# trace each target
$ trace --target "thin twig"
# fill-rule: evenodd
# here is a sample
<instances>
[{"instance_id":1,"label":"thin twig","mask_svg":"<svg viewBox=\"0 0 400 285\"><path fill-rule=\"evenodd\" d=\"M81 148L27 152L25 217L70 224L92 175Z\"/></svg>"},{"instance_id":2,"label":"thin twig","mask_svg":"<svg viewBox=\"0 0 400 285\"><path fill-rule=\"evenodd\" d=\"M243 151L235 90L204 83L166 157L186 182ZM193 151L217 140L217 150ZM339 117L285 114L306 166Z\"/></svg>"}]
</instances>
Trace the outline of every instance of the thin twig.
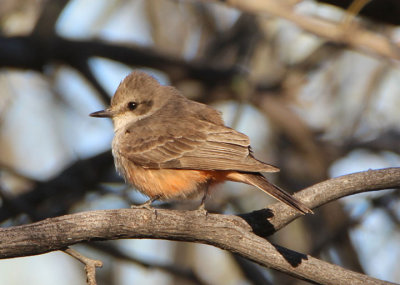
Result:
<instances>
[{"instance_id":1,"label":"thin twig","mask_svg":"<svg viewBox=\"0 0 400 285\"><path fill-rule=\"evenodd\" d=\"M359 13L371 0L353 0L351 4L347 10L346 9L346 14L342 22L342 25L343 29L348 29L352 23L353 23L355 18Z\"/></svg>"},{"instance_id":2,"label":"thin twig","mask_svg":"<svg viewBox=\"0 0 400 285\"><path fill-rule=\"evenodd\" d=\"M85 270L87 278L87 281L88 285L95 285L97 284L95 276L96 267L102 267L103 265L102 261L98 260L91 259L81 254L77 251L73 249L69 248L68 248L61 250L64 252L73 257L85 265Z\"/></svg>"}]
</instances>

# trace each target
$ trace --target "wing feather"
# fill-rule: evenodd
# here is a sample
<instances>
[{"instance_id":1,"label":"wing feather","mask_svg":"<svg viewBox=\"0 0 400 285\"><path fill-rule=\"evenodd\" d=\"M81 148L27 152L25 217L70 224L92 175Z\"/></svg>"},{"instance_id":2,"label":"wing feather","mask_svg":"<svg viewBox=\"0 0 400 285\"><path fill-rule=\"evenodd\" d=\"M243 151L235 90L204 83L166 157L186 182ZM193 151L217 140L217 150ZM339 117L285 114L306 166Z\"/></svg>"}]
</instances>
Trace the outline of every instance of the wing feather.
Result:
<instances>
[{"instance_id":1,"label":"wing feather","mask_svg":"<svg viewBox=\"0 0 400 285\"><path fill-rule=\"evenodd\" d=\"M251 154L249 138L245 135L225 126L215 124L195 118L185 118L185 120L175 120L171 122L163 120L155 120L131 125L128 130L118 136L118 153L134 163L146 168L165 168L188 169L211 170L232 170L252 172L274 172L279 170L271 165L256 160Z\"/></svg>"}]
</instances>

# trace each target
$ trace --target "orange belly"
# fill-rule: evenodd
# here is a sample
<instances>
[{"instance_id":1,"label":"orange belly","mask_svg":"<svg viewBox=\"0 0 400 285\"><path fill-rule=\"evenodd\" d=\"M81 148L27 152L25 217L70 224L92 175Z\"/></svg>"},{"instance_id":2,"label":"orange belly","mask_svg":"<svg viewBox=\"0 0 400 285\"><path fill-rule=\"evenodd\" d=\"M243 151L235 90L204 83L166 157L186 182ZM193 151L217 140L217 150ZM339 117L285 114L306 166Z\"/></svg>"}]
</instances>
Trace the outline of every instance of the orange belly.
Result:
<instances>
[{"instance_id":1,"label":"orange belly","mask_svg":"<svg viewBox=\"0 0 400 285\"><path fill-rule=\"evenodd\" d=\"M189 170L165 169L144 169L143 167L129 167L129 171L125 171L126 175L126 180L132 184L141 192L151 198L159 197L159 199L182 198L188 198L206 190L209 185L216 182L214 178L213 171Z\"/></svg>"},{"instance_id":2,"label":"orange belly","mask_svg":"<svg viewBox=\"0 0 400 285\"><path fill-rule=\"evenodd\" d=\"M206 190L210 185L222 182L226 180L236 180L231 177L234 172L232 171L219 171L197 170L167 169L146 169L136 165L124 158L118 161L117 168L123 175L126 181L133 185L141 192L151 198L164 199L178 198L181 199L189 198Z\"/></svg>"}]
</instances>

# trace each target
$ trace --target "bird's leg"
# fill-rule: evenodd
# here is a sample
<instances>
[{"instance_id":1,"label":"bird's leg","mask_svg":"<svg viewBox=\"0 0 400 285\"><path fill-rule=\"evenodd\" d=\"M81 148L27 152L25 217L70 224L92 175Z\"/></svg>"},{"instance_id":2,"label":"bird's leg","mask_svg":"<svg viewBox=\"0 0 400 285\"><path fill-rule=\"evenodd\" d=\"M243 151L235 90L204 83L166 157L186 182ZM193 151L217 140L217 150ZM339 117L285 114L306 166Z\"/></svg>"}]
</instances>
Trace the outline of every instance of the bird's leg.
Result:
<instances>
[{"instance_id":1,"label":"bird's leg","mask_svg":"<svg viewBox=\"0 0 400 285\"><path fill-rule=\"evenodd\" d=\"M201 212L205 215L207 216L208 214L207 210L205 208L205 203L208 193L208 187L207 185L204 191L204 194L202 198L201 202L199 206L196 210L197 211Z\"/></svg>"},{"instance_id":2,"label":"bird's leg","mask_svg":"<svg viewBox=\"0 0 400 285\"><path fill-rule=\"evenodd\" d=\"M131 209L140 209L155 210L151 205L154 201L159 199L161 197L157 195L157 196L152 197L148 200L145 202L141 204L135 205L131 205Z\"/></svg>"}]
</instances>

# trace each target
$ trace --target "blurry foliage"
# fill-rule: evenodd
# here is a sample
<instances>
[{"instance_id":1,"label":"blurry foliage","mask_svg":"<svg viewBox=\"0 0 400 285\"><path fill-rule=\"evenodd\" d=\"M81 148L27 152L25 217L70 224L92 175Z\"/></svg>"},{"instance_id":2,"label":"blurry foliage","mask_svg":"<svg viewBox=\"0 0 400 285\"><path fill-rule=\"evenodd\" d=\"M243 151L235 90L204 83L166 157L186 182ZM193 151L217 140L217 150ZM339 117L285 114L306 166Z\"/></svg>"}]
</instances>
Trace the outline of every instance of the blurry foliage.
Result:
<instances>
[{"instance_id":1,"label":"blurry foliage","mask_svg":"<svg viewBox=\"0 0 400 285\"><path fill-rule=\"evenodd\" d=\"M144 68L162 81L174 85L192 99L219 106L227 112L228 123L251 136L257 156L281 168L281 174L268 177L289 191L296 191L329 177L364 169L399 165L400 111L400 71L397 62L332 43L301 30L289 22L267 15L250 15L210 1L92 1L50 1L2 0L0 7L0 168L1 221L6 225L17 224L74 211L94 208L125 207L142 198L119 186L120 179L115 173L109 150L112 131L110 122L91 119L86 114L102 108L125 75L133 68ZM400 281L396 265L389 262L400 258L399 227L399 192L382 192L378 194L359 195L324 206L313 215L299 220L272 237L278 243L351 269L393 281ZM147 252L137 248L139 241L130 241L129 249L142 258L148 254L155 263L164 262L190 270L181 274L167 268L162 276L148 281L175 284L204 281L208 284L236 284L244 280L253 284L289 284L302 282L243 261L227 253L193 244L161 243L163 254L152 253L152 246L147 246ZM243 185L227 184L209 198L209 209L238 213L263 208L269 201L265 195ZM308 1L297 1L296 9L310 17L320 17L339 22L346 16L345 10ZM389 261L384 272L371 262L370 244L360 236L371 222L377 228L368 230L382 236L382 242L390 244L391 248L383 247L379 254ZM390 38L400 33L389 12L387 24L381 13L374 18L357 18L355 24ZM100 273L100 284L118 283L123 271L114 264ZM122 259L107 248L101 255ZM143 270L136 270L135 280L143 280ZM379 224L386 224L387 231L379 233ZM123 243L111 243L116 251Z\"/></svg>"}]
</instances>

